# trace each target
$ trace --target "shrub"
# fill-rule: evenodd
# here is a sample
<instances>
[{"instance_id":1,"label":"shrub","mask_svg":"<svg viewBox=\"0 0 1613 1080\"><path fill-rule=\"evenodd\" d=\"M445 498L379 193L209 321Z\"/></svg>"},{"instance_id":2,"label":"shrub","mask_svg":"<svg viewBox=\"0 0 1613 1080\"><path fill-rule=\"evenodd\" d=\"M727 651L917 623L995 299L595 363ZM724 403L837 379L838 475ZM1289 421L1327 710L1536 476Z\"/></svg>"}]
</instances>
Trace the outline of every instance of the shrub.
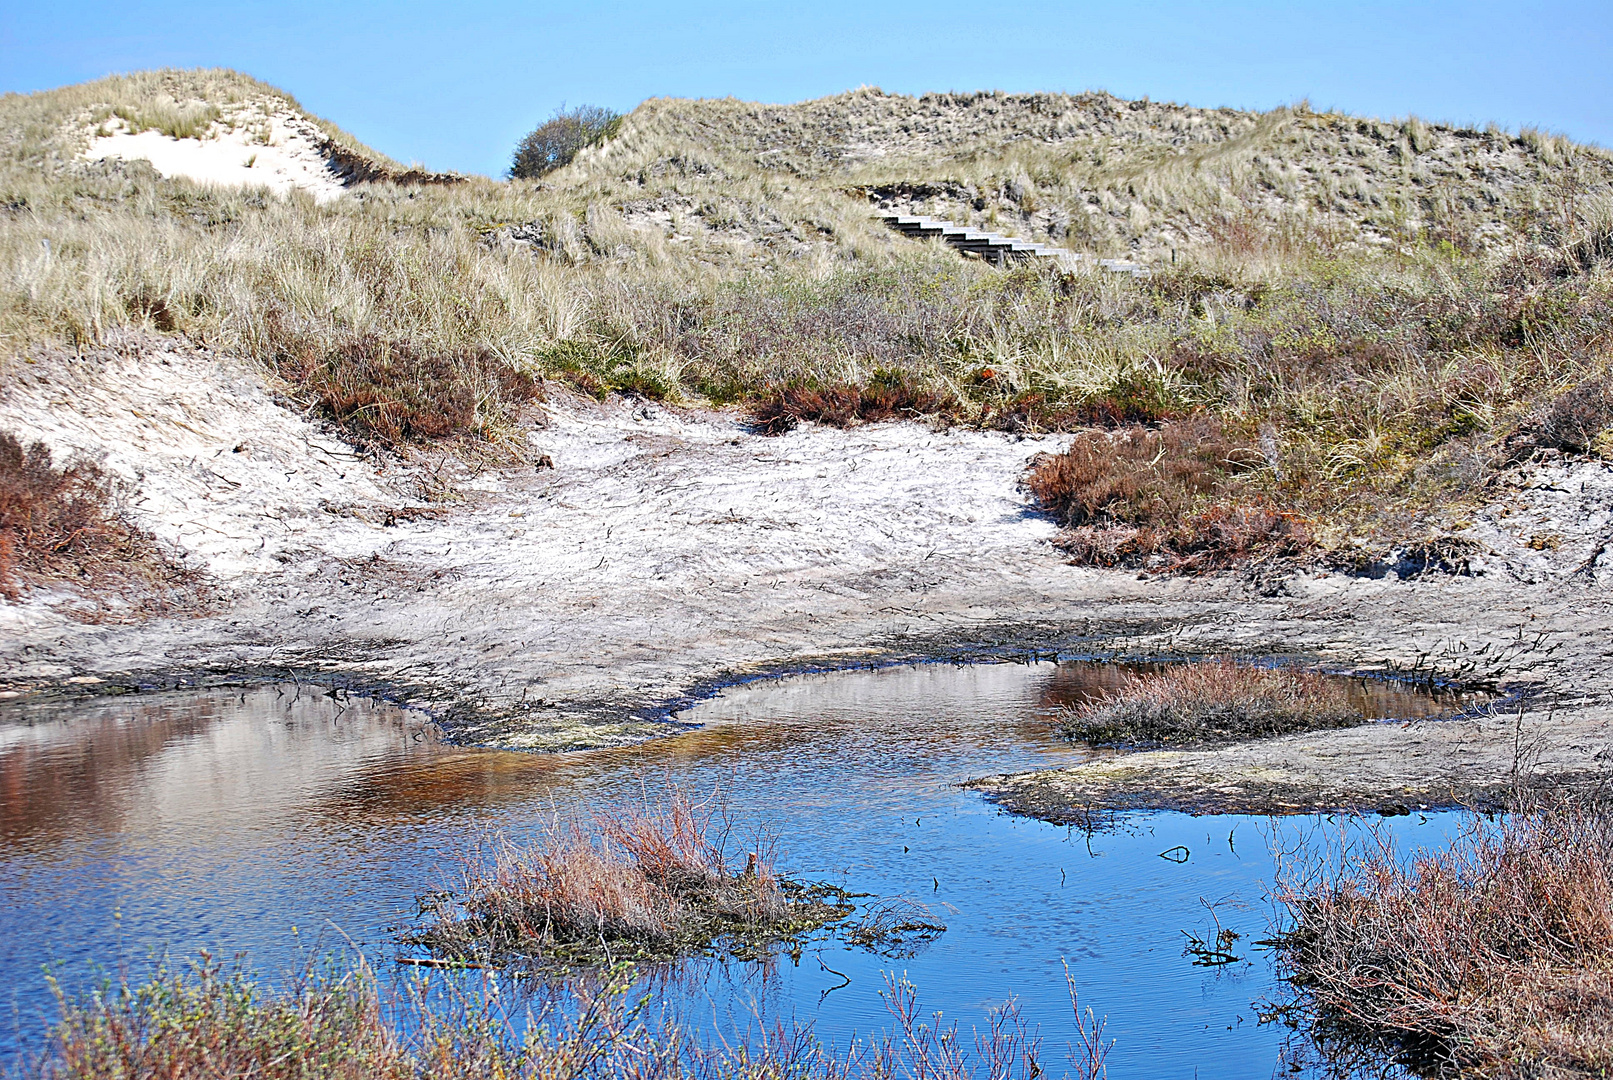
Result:
<instances>
[{"instance_id":1,"label":"shrub","mask_svg":"<svg viewBox=\"0 0 1613 1080\"><path fill-rule=\"evenodd\" d=\"M1167 423L1157 429L1135 425L1110 432L1079 432L1064 453L1040 455L1031 462L1024 484L1032 496L1066 531L1056 543L1078 564L1103 566L1148 566L1175 571L1207 571L1257 559L1297 555L1312 543L1304 523L1238 484L1238 475L1264 460L1261 450L1229 438L1217 420L1203 415Z\"/></svg>"},{"instance_id":2,"label":"shrub","mask_svg":"<svg viewBox=\"0 0 1613 1080\"><path fill-rule=\"evenodd\" d=\"M1410 1060L1420 1071L1479 1076L1605 1075L1613 1066L1613 821L1604 805L1533 805L1493 823L1474 816L1447 852L1402 858L1381 835L1359 845L1336 844L1325 857L1284 874L1276 893L1292 924L1279 939L1279 955L1302 1003L1317 1017L1318 1035L1383 1047Z\"/></svg>"},{"instance_id":3,"label":"shrub","mask_svg":"<svg viewBox=\"0 0 1613 1080\"><path fill-rule=\"evenodd\" d=\"M775 435L793 430L803 419L845 429L859 423L899 419L915 419L923 416L953 413L960 405L952 395L917 388L899 373L881 373L862 386L834 386L825 388L787 387L766 392L753 401L748 410L753 427L762 434Z\"/></svg>"},{"instance_id":4,"label":"shrub","mask_svg":"<svg viewBox=\"0 0 1613 1080\"><path fill-rule=\"evenodd\" d=\"M304 391L357 445L394 450L405 443L465 435L486 436L513 419L521 406L539 393L536 381L488 349L433 350L366 335L327 350L307 339L280 354L277 367L281 375Z\"/></svg>"},{"instance_id":5,"label":"shrub","mask_svg":"<svg viewBox=\"0 0 1613 1080\"><path fill-rule=\"evenodd\" d=\"M1582 454L1593 447L1601 433L1613 426L1613 379L1601 378L1587 381L1551 399L1523 429L1523 434L1531 437L1535 445Z\"/></svg>"},{"instance_id":6,"label":"shrub","mask_svg":"<svg viewBox=\"0 0 1613 1080\"><path fill-rule=\"evenodd\" d=\"M621 127L622 115L600 106L580 105L570 110L558 109L552 118L525 136L517 146L509 175L516 179L530 179L542 176L571 162L579 151L586 147L613 137Z\"/></svg>"},{"instance_id":7,"label":"shrub","mask_svg":"<svg viewBox=\"0 0 1613 1080\"><path fill-rule=\"evenodd\" d=\"M152 537L123 519L116 511L114 482L97 464L77 457L60 467L54 466L50 449L40 441L25 447L13 433L0 432L0 595L17 600L26 584L65 580L98 591L161 583L178 584L187 576L163 557Z\"/></svg>"},{"instance_id":8,"label":"shrub","mask_svg":"<svg viewBox=\"0 0 1613 1080\"><path fill-rule=\"evenodd\" d=\"M577 823L556 823L538 843L525 849L500 840L489 859L468 865L459 895L436 904L433 922L416 940L449 955L534 956L589 962L624 953L666 957L706 946L724 935L755 939L782 936L844 917L850 908L822 903L815 893L780 878L762 844L748 852L744 869L733 871L720 841L729 831L713 810L700 807L679 791L661 809L595 818L592 830Z\"/></svg>"},{"instance_id":9,"label":"shrub","mask_svg":"<svg viewBox=\"0 0 1613 1080\"><path fill-rule=\"evenodd\" d=\"M1219 423L1211 417L1197 417L1167 424L1158 429L1133 426L1111 432L1078 433L1064 453L1038 456L1032 463L1024 484L1040 505L1062 525L1154 525L1182 517L1197 499L1218 489L1229 467L1260 459L1259 453L1228 441Z\"/></svg>"},{"instance_id":10,"label":"shrub","mask_svg":"<svg viewBox=\"0 0 1613 1080\"><path fill-rule=\"evenodd\" d=\"M1060 728L1070 737L1094 744L1190 744L1273 736L1300 731L1353 726L1364 719L1339 682L1322 675L1284 668L1263 668L1222 661L1176 664L1154 673L1126 673L1119 688L1065 712Z\"/></svg>"}]
</instances>

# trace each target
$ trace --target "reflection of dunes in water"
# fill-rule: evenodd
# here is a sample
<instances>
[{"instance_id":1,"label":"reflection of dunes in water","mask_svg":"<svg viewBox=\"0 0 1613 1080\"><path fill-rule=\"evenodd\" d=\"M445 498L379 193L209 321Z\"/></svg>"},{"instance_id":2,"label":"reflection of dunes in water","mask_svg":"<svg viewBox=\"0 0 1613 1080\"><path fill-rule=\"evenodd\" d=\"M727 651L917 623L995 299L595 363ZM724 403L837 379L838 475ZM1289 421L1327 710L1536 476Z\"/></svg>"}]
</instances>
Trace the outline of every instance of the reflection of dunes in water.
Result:
<instances>
[{"instance_id":1,"label":"reflection of dunes in water","mask_svg":"<svg viewBox=\"0 0 1613 1080\"><path fill-rule=\"evenodd\" d=\"M284 817L284 807L316 796L352 768L402 752L408 737L401 711L359 699L338 704L309 689L269 687L245 691L217 691L130 697L106 702L21 710L9 714L0 725L0 819L8 846L46 848L70 839L148 834L180 826L193 838L275 822Z\"/></svg>"},{"instance_id":2,"label":"reflection of dunes in water","mask_svg":"<svg viewBox=\"0 0 1613 1080\"><path fill-rule=\"evenodd\" d=\"M87 832L109 834L121 831L130 808L126 795L150 763L172 745L203 734L219 719L222 703L214 699L189 697L182 703L156 700L121 701L64 715L60 709L32 711L11 717L0 729L0 835L8 843L43 840L49 843Z\"/></svg>"},{"instance_id":3,"label":"reflection of dunes in water","mask_svg":"<svg viewBox=\"0 0 1613 1080\"><path fill-rule=\"evenodd\" d=\"M1050 663L1025 665L923 666L797 676L734 687L681 713L682 720L707 726L635 746L554 754L454 748L438 744L425 753L400 756L350 776L318 803L320 810L344 821L378 825L450 811L464 811L551 800L567 812L580 802L631 797L641 779L709 772L715 781L741 766L798 768L803 761L821 760L825 768L855 768L865 777L891 767L908 776L916 763L956 756L961 748L1019 742L1040 744L1051 732L1051 724L1025 712L1056 668ZM805 798L835 798L834 785L818 774L798 792Z\"/></svg>"}]
</instances>

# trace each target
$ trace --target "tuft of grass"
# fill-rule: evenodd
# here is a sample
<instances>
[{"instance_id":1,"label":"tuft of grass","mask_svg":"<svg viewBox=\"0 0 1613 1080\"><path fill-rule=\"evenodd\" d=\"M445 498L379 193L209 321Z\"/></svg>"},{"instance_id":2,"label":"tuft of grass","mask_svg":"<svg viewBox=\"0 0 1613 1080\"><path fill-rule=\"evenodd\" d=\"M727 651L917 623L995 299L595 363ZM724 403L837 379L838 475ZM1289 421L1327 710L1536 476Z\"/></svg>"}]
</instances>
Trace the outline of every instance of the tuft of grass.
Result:
<instances>
[{"instance_id":1,"label":"tuft of grass","mask_svg":"<svg viewBox=\"0 0 1613 1080\"><path fill-rule=\"evenodd\" d=\"M826 903L821 892L781 878L773 865L767 845L761 842L744 853L745 865L736 869L723 845L730 830L718 806L697 804L682 791L674 791L662 807L595 818L590 829L577 822L555 822L537 843L526 848L498 839L490 858L469 863L457 893L435 902L432 922L414 940L448 956L537 957L553 961L595 963L624 956L669 958L727 941L743 947L793 935L845 917L851 910L843 899Z\"/></svg>"},{"instance_id":2,"label":"tuft of grass","mask_svg":"<svg viewBox=\"0 0 1613 1080\"><path fill-rule=\"evenodd\" d=\"M116 482L94 462L77 457L57 467L48 446L39 441L25 446L12 432L0 432L0 596L17 601L28 588L66 583L92 595L119 595L150 607L163 607L162 594L192 585L191 576L164 556L153 537L126 521L118 511Z\"/></svg>"},{"instance_id":3,"label":"tuft of grass","mask_svg":"<svg viewBox=\"0 0 1613 1080\"><path fill-rule=\"evenodd\" d=\"M1175 664L1155 673L1126 673L1120 687L1065 711L1059 728L1071 738L1098 745L1193 745L1268 737L1302 731L1347 727L1364 722L1364 716L1337 681L1320 674L1290 669L1257 667L1226 660Z\"/></svg>"},{"instance_id":4,"label":"tuft of grass","mask_svg":"<svg viewBox=\"0 0 1613 1080\"><path fill-rule=\"evenodd\" d=\"M1473 817L1447 852L1402 856L1382 834L1359 844L1335 843L1326 857L1286 871L1276 893L1291 923L1279 940L1280 960L1304 1008L1315 1015L1318 1036L1384 1049L1424 1072L1479 1077L1602 1075L1613 1069L1613 819L1604 805L1535 803L1496 821Z\"/></svg>"}]
</instances>

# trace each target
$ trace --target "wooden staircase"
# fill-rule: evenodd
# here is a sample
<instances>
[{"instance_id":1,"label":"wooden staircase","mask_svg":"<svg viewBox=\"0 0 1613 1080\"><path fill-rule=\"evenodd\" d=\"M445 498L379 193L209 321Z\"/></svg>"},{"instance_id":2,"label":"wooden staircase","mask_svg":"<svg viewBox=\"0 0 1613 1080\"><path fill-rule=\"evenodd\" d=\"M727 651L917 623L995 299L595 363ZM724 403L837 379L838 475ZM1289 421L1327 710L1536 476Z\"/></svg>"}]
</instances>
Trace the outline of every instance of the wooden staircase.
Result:
<instances>
[{"instance_id":1,"label":"wooden staircase","mask_svg":"<svg viewBox=\"0 0 1613 1080\"><path fill-rule=\"evenodd\" d=\"M891 213L881 213L876 216L892 228L914 238L940 238L953 247L997 265L1037 258L1053 259L1069 270L1089 270L1093 269L1144 276L1149 274L1148 268L1137 263L1113 259L1099 259L1092 255L964 227L949 221Z\"/></svg>"}]
</instances>

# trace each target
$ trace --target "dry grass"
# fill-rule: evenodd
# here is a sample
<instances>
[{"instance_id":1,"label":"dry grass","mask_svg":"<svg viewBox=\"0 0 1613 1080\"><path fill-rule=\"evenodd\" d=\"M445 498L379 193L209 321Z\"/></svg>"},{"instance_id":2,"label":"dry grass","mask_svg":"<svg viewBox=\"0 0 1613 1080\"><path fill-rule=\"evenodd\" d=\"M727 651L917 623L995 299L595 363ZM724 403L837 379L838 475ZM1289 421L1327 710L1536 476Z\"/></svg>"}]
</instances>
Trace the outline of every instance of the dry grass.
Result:
<instances>
[{"instance_id":1,"label":"dry grass","mask_svg":"<svg viewBox=\"0 0 1613 1080\"><path fill-rule=\"evenodd\" d=\"M538 957L552 961L596 963L626 956L667 958L726 942L744 948L816 928L850 913L848 905L824 902L816 893L779 877L765 841L743 851L743 866L736 868L726 848L731 828L718 803L703 805L675 790L661 807L596 818L589 824L556 821L536 844L526 847L495 839L490 856L471 861L455 894L436 903L432 924L416 937L435 951L455 956Z\"/></svg>"},{"instance_id":2,"label":"dry grass","mask_svg":"<svg viewBox=\"0 0 1613 1080\"><path fill-rule=\"evenodd\" d=\"M1499 1077L1605 1075L1613 1066L1613 820L1600 805L1534 806L1494 822L1474 817L1448 852L1403 858L1383 836L1361 845L1336 845L1328 860L1287 872L1278 893L1293 925L1281 940L1281 955L1303 1004L1318 1016L1320 1035L1384 1045L1428 1071Z\"/></svg>"},{"instance_id":3,"label":"dry grass","mask_svg":"<svg viewBox=\"0 0 1613 1080\"><path fill-rule=\"evenodd\" d=\"M1121 687L1065 712L1060 729L1073 738L1095 744L1191 745L1268 737L1296 732L1350 726L1363 722L1363 716L1337 680L1315 673L1285 668L1256 667L1228 661L1177 663L1156 672L1126 674Z\"/></svg>"},{"instance_id":4,"label":"dry grass","mask_svg":"<svg viewBox=\"0 0 1613 1080\"><path fill-rule=\"evenodd\" d=\"M85 999L61 999L62 1017L44 1054L18 1073L29 1080L123 1080L135 1077L204 1080L225 1076L270 1080L335 1077L345 1080L399 1080L423 1076L452 1080L777 1080L892 1080L899 1076L931 1080L1034 1080L1046 1074L1041 1039L1010 998L970 1040L955 1025L921 1013L912 983L888 975L884 996L894 1029L890 1034L838 1050L825 1049L807 1026L758 1022L744 1033L702 1037L668 1016L646 1017L646 999L631 997L632 970L617 968L604 983L569 982L553 1005L517 1027L500 1008L498 994L452 994L445 1008L425 983L382 995L367 967L329 964L276 991L259 986L242 971L205 960L186 971L160 970L145 984L109 986ZM1080 1009L1072 991L1079 1035L1068 1054L1071 1080L1096 1080L1105 1075L1103 1021Z\"/></svg>"},{"instance_id":5,"label":"dry grass","mask_svg":"<svg viewBox=\"0 0 1613 1080\"><path fill-rule=\"evenodd\" d=\"M513 423L531 381L561 377L588 390L751 407L762 429L938 413L953 422L1028 431L1213 419L1240 454L1271 433L1252 472L1224 469L1175 526L1098 520L1070 546L1084 560L1202 570L1279 552L1428 535L1476 500L1558 395L1607 377L1613 352L1613 157L1551 136L1350 118L1296 107L1259 115L1085 95L937 95L917 100L868 90L793 106L651 100L624 118L617 134L541 180L408 187L377 178L331 204L161 180L141 166L77 161L95 110L229 109L286 96L231 72L162 72L0 100L0 360L31 346L90 343L128 325L189 337L276 368L356 439L381 447L416 438L497 436ZM896 235L870 218L870 197L1006 231L1152 262L1152 279L990 267Z\"/></svg>"},{"instance_id":6,"label":"dry grass","mask_svg":"<svg viewBox=\"0 0 1613 1080\"><path fill-rule=\"evenodd\" d=\"M88 594L121 595L148 609L160 608L176 592L191 586L190 575L167 559L153 538L124 519L118 509L118 492L113 480L94 462L76 458L57 467L47 446L38 442L25 446L10 432L0 432L0 595L15 601L29 588L52 585L70 585Z\"/></svg>"}]
</instances>

